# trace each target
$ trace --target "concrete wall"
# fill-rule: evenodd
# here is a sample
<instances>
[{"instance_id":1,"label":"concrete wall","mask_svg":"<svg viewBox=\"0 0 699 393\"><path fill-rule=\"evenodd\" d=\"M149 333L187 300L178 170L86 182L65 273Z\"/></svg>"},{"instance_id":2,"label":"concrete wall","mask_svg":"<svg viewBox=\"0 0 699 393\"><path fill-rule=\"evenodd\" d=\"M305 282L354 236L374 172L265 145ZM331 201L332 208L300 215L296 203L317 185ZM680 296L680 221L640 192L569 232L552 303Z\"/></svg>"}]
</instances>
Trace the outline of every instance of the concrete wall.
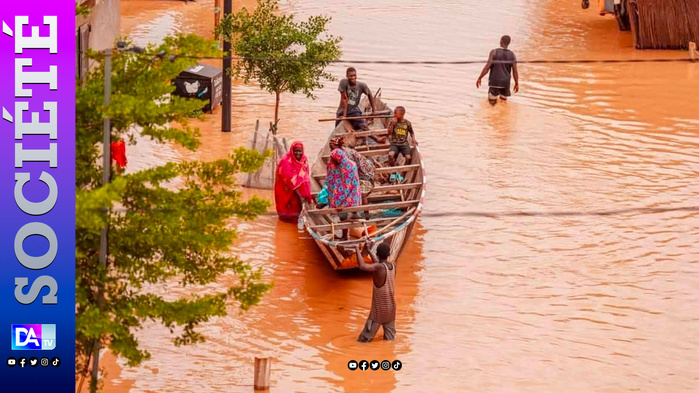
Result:
<instances>
[{"instance_id":1,"label":"concrete wall","mask_svg":"<svg viewBox=\"0 0 699 393\"><path fill-rule=\"evenodd\" d=\"M91 13L87 16L76 16L76 72L85 73L85 69L92 66L80 52L81 48L78 47L78 43L87 38L87 47L82 43L83 49L89 48L97 51L112 47L120 34L120 22L121 0L76 0L76 4L84 4L91 7Z\"/></svg>"},{"instance_id":2,"label":"concrete wall","mask_svg":"<svg viewBox=\"0 0 699 393\"><path fill-rule=\"evenodd\" d=\"M89 41L89 48L96 50L101 50L112 46L120 33L120 22L121 0L86 0L88 1L76 0L92 6L92 13L87 17L76 17L76 27L80 27L86 23L90 25L91 29Z\"/></svg>"}]
</instances>

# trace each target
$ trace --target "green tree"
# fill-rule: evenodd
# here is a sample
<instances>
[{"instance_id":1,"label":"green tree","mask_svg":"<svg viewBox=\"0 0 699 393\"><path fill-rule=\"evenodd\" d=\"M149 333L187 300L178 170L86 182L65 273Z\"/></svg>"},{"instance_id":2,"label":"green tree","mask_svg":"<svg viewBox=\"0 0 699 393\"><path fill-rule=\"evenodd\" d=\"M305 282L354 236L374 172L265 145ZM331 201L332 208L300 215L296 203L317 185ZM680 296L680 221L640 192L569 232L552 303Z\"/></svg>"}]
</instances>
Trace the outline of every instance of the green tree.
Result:
<instances>
[{"instance_id":1,"label":"green tree","mask_svg":"<svg viewBox=\"0 0 699 393\"><path fill-rule=\"evenodd\" d=\"M325 71L326 66L341 56L339 45L341 39L326 33L326 27L332 18L321 16L313 16L305 21L296 21L293 14L288 15L279 13L278 0L258 0L257 7L251 14L245 7L235 14L225 15L216 31L225 41L230 42L234 53L242 59L233 64L232 73L236 78L241 78L247 83L251 80L256 80L262 89L275 94L274 131L278 122L280 95L284 92L297 93L302 92L309 98L314 99L313 90L323 87L321 79L334 80L333 76Z\"/></svg>"},{"instance_id":2,"label":"green tree","mask_svg":"<svg viewBox=\"0 0 699 393\"><path fill-rule=\"evenodd\" d=\"M217 55L213 43L191 35L167 37L161 45L147 47L144 53L116 52L112 58L112 93L110 106L104 107L104 66L103 61L89 73L84 84L76 82L76 373L81 382L89 373L90 358L96 341L134 367L151 356L141 348L134 334L147 321L155 321L170 329L176 345L196 343L205 339L195 328L212 317L226 315L228 305L237 304L243 311L254 305L271 286L261 281L261 272L238 260L229 251L236 234L231 221L233 217L253 219L269 207L269 203L255 197L244 202L234 180L234 173L255 170L267 156L243 149L236 150L226 159L204 162L171 163L123 175L112 172L112 182L106 186L101 185L102 168L101 161L104 116L111 118L112 135L136 143L139 139L151 138L161 143L175 143L194 151L199 146L199 132L187 123L202 108L202 101L170 96L174 89L171 82L180 72L196 63L192 56ZM223 273L236 275L237 283L221 293L197 292L196 287L215 282ZM152 289L156 284L192 286L191 296L173 300ZM106 270L99 267L100 227L109 225L108 259ZM102 54L90 53L93 60L102 61ZM105 296L100 303L100 289ZM101 208L111 207L109 214Z\"/></svg>"}]
</instances>

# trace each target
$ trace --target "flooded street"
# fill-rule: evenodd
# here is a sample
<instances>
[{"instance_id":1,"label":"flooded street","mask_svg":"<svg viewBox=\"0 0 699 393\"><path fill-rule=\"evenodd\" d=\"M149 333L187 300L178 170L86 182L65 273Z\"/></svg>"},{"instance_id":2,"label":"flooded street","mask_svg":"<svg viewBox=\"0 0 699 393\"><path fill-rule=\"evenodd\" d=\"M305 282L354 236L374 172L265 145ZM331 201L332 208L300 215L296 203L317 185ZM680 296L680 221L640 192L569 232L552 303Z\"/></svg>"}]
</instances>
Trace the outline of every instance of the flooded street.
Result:
<instances>
[{"instance_id":1,"label":"flooded street","mask_svg":"<svg viewBox=\"0 0 699 393\"><path fill-rule=\"evenodd\" d=\"M238 225L240 235L234 253L262 269L275 287L258 306L239 316L236 304L230 304L229 317L216 319L202 326L207 343L176 348L167 329L154 325L139 333L140 344L153 355L141 368L109 365L106 392L154 393L251 392L253 356L272 355L272 392L693 392L699 383L699 211L652 212L642 209L699 207L699 113L695 96L699 88L699 63L638 63L630 64L520 64L521 92L492 108L486 100L487 87L474 87L482 65L409 65L357 64L358 75L391 106L405 105L424 156L428 181L425 209L397 266L397 341L365 344L355 342L371 304L371 277L355 272L341 274L332 270L312 241L270 215ZM512 36L511 48L520 59L608 59L688 57L687 51L634 51L630 34L619 32L614 20L580 8L580 1L379 0L371 3L342 0L293 0L283 2L283 10L304 17L321 13L332 16L331 33L342 37L343 60L485 60L504 33ZM173 160L215 159L246 143L258 118L265 125L273 115L274 98L255 87L233 83L233 133L220 133L220 111L200 122L203 146L197 153L145 143L127 149L132 170ZM195 2L122 0L122 30L140 46L179 31L209 36L213 29L213 0ZM325 141L333 126L316 120L333 114L338 104L337 82L328 82L315 101L287 94L282 96L279 133L291 140L303 140L311 160ZM349 371L348 360L398 360L404 364L401 371ZM236 282L232 274L204 291L217 291ZM175 298L190 291L171 285L160 290ZM339 78L349 64L334 64L328 69ZM633 209L619 214L589 215L591 211ZM254 191L269 200L271 192ZM569 215L535 214L566 211Z\"/></svg>"}]
</instances>

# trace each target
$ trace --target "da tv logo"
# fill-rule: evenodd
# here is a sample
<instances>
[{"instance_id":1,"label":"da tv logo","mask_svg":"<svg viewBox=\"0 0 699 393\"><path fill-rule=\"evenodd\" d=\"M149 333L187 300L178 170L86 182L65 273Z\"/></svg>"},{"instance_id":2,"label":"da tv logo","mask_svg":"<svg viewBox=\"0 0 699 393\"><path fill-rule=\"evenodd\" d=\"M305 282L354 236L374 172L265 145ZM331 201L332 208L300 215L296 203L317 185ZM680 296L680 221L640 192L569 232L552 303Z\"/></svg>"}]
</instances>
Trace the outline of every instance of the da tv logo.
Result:
<instances>
[{"instance_id":1,"label":"da tv logo","mask_svg":"<svg viewBox=\"0 0 699 393\"><path fill-rule=\"evenodd\" d=\"M53 350L56 346L56 329L55 324L12 324L12 350Z\"/></svg>"}]
</instances>

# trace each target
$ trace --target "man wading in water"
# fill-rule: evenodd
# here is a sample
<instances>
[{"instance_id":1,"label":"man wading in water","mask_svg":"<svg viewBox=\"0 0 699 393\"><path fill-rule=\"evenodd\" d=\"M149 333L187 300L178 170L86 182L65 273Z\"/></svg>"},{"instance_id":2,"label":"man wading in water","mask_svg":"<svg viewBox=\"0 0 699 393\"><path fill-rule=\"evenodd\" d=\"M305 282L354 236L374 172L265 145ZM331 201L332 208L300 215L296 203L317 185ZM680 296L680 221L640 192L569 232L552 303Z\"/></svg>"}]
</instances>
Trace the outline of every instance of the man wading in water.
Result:
<instances>
[{"instance_id":1,"label":"man wading in water","mask_svg":"<svg viewBox=\"0 0 699 393\"><path fill-rule=\"evenodd\" d=\"M385 243L381 243L378 247L376 256L371 251L371 244L368 239L365 243L365 248L373 261L373 264L367 264L362 257L360 249L358 245L355 247L359 268L364 271L373 272L373 289L371 311L368 319L358 339L359 342L370 342L375 336L378 331L379 326L383 326L383 340L393 340L395 337L395 317L396 313L395 288L395 276L396 272L394 264L387 261L390 254L390 246Z\"/></svg>"},{"instance_id":2,"label":"man wading in water","mask_svg":"<svg viewBox=\"0 0 699 393\"><path fill-rule=\"evenodd\" d=\"M489 87L488 98L491 105L496 105L498 97L504 101L511 95L510 90L510 80L512 75L515 81L514 90L516 94L519 90L518 77L518 73L515 54L507 48L512 40L507 34L500 39L500 47L491 51L487 63L484 67L476 83L477 88L480 88L482 79L489 71Z\"/></svg>"}]
</instances>

